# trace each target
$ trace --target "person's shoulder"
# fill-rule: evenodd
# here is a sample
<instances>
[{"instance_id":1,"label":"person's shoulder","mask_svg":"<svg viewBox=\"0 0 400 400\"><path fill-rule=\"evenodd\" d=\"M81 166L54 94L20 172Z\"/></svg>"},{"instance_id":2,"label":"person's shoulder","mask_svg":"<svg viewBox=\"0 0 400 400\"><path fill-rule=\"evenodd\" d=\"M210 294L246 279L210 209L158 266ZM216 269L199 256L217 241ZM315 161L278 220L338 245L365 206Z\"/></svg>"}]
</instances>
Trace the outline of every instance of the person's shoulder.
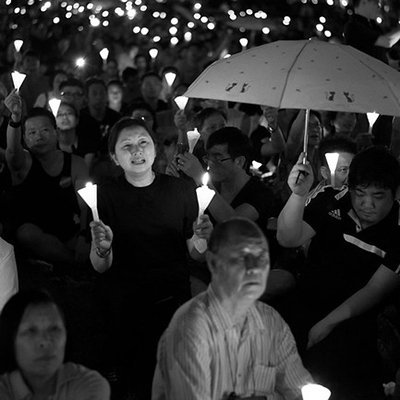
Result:
<instances>
[{"instance_id":1,"label":"person's shoulder","mask_svg":"<svg viewBox=\"0 0 400 400\"><path fill-rule=\"evenodd\" d=\"M261 319L263 323L264 327L274 330L279 330L283 328L287 325L283 318L277 310L271 306L265 303L257 300L254 304L254 308Z\"/></svg>"},{"instance_id":2,"label":"person's shoulder","mask_svg":"<svg viewBox=\"0 0 400 400\"><path fill-rule=\"evenodd\" d=\"M191 182L185 179L176 177L162 173L157 173L157 178L158 180L161 184L176 188L178 190L194 190L194 184Z\"/></svg>"}]
</instances>

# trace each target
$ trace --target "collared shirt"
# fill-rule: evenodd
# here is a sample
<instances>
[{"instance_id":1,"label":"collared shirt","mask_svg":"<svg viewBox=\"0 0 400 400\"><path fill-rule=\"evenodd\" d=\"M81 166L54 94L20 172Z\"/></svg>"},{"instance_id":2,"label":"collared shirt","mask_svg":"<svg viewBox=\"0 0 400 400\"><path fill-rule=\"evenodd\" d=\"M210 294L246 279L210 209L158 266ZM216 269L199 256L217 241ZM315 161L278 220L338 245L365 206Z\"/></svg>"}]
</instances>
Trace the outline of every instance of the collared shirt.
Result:
<instances>
[{"instance_id":1,"label":"collared shirt","mask_svg":"<svg viewBox=\"0 0 400 400\"><path fill-rule=\"evenodd\" d=\"M158 362L153 383L153 400L166 399L182 400L203 399L218 400L227 399L231 391L242 397L254 395L263 396L268 400L287 399L295 399L301 395L301 387L313 380L302 364L290 329L277 312L269 306L257 301L247 311L243 326L239 331L221 304L210 286L207 290L182 306L175 314L169 326L160 340L158 351Z\"/></svg>"},{"instance_id":2,"label":"collared shirt","mask_svg":"<svg viewBox=\"0 0 400 400\"><path fill-rule=\"evenodd\" d=\"M108 382L97 372L76 364L70 363L65 363L60 369L57 376L56 390L54 394L47 399L50 400L110 400L110 388ZM29 400L33 399L33 394L25 382L19 370L0 376L0 400Z\"/></svg>"}]
</instances>

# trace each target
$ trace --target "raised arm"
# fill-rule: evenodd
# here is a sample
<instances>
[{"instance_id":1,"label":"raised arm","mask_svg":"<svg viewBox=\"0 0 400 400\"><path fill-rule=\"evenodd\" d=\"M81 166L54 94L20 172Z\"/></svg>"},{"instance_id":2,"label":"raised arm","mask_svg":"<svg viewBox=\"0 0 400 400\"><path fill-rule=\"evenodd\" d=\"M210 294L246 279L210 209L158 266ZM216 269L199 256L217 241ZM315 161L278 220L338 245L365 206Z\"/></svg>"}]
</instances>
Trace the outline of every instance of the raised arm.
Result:
<instances>
[{"instance_id":1,"label":"raised arm","mask_svg":"<svg viewBox=\"0 0 400 400\"><path fill-rule=\"evenodd\" d=\"M397 43L400 39L400 27L389 32L378 37L378 38L375 43L376 46L378 46L386 48L390 48Z\"/></svg>"},{"instance_id":2,"label":"raised arm","mask_svg":"<svg viewBox=\"0 0 400 400\"><path fill-rule=\"evenodd\" d=\"M304 134L305 114L305 110L300 110L290 127L286 143L286 150L285 155L288 160L294 162L296 158L301 151L302 147Z\"/></svg>"},{"instance_id":3,"label":"raised arm","mask_svg":"<svg viewBox=\"0 0 400 400\"><path fill-rule=\"evenodd\" d=\"M340 306L335 309L310 329L309 336L308 349L325 338L337 326L344 321L363 314L379 304L385 297L400 287L400 277L385 266L381 265L365 286L343 302Z\"/></svg>"},{"instance_id":4,"label":"raised arm","mask_svg":"<svg viewBox=\"0 0 400 400\"><path fill-rule=\"evenodd\" d=\"M259 125L265 127L270 131L271 137L263 140L263 144L261 148L261 156L271 156L275 154L280 153L286 150L286 143L281 130L278 124L278 113L279 109L272 107L262 106L263 114L260 118Z\"/></svg>"},{"instance_id":5,"label":"raised arm","mask_svg":"<svg viewBox=\"0 0 400 400\"><path fill-rule=\"evenodd\" d=\"M279 243L285 247L298 247L302 245L312 238L316 232L303 219L305 205L308 193L311 187L313 180L313 174L311 166L308 161L306 165L302 163L304 153L301 153L299 159L290 172L288 179L288 184L292 192L287 202L279 215L278 220L277 238Z\"/></svg>"}]
</instances>

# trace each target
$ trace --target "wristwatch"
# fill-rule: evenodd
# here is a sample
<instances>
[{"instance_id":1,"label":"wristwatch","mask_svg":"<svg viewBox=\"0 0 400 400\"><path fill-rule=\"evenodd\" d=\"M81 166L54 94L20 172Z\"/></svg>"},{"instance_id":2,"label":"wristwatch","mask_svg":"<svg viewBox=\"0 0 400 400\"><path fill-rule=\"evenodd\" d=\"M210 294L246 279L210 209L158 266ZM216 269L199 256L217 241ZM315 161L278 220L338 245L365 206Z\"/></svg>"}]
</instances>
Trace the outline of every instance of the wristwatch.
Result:
<instances>
[{"instance_id":1,"label":"wristwatch","mask_svg":"<svg viewBox=\"0 0 400 400\"><path fill-rule=\"evenodd\" d=\"M272 128L269 124L267 128L270 133L272 133L276 132L279 128L278 125L276 128Z\"/></svg>"},{"instance_id":2,"label":"wristwatch","mask_svg":"<svg viewBox=\"0 0 400 400\"><path fill-rule=\"evenodd\" d=\"M14 122L11 118L9 121L9 125L13 128L19 128L21 125L21 120L17 122Z\"/></svg>"}]
</instances>

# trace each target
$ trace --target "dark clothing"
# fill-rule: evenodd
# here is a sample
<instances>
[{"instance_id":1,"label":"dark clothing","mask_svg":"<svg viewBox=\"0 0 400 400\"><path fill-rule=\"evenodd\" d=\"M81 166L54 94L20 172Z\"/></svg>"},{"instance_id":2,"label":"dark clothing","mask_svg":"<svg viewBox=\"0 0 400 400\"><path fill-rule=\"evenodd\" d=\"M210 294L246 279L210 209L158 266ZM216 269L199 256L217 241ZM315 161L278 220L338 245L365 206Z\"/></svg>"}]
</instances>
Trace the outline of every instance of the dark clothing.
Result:
<instances>
[{"instance_id":1,"label":"dark clothing","mask_svg":"<svg viewBox=\"0 0 400 400\"><path fill-rule=\"evenodd\" d=\"M168 110L171 108L166 102L160 99L159 99L157 103L157 105L156 109L153 110L155 113ZM132 103L143 103L147 104L151 108L149 104L147 103L143 97L136 97Z\"/></svg>"},{"instance_id":2,"label":"dark clothing","mask_svg":"<svg viewBox=\"0 0 400 400\"><path fill-rule=\"evenodd\" d=\"M82 113L80 115L78 124L76 128L76 134L78 138L78 145L75 154L76 154L82 157L86 154L94 152L95 154L100 148L101 132L100 128L100 124L92 117L88 114Z\"/></svg>"},{"instance_id":3,"label":"dark clothing","mask_svg":"<svg viewBox=\"0 0 400 400\"><path fill-rule=\"evenodd\" d=\"M63 152L64 158L64 163L63 168L60 174L54 177L47 174L42 167L39 161L34 157L32 157L32 165L24 181L20 184L13 187L13 203L14 211L13 216L16 229L24 223L31 223L36 225L41 228L44 232L55 236L64 242L72 238L79 230L79 219L80 211L71 173L71 154Z\"/></svg>"},{"instance_id":4,"label":"dark clothing","mask_svg":"<svg viewBox=\"0 0 400 400\"><path fill-rule=\"evenodd\" d=\"M353 14L347 23L344 28L344 35L346 44L351 46L367 54L388 64L387 50L384 47L376 46L375 43L379 36L383 35L383 31L375 21L369 20L365 17L357 14Z\"/></svg>"}]
</instances>

